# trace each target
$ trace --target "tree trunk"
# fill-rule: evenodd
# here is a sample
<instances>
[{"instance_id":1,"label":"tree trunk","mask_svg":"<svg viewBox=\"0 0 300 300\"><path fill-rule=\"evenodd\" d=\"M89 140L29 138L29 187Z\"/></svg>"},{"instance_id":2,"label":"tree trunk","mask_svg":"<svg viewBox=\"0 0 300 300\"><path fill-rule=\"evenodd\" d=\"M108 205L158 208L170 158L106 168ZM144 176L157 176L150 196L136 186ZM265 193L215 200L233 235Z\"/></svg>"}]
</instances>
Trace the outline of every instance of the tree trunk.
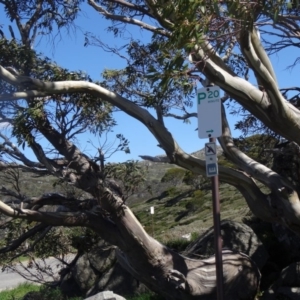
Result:
<instances>
[{"instance_id":1,"label":"tree trunk","mask_svg":"<svg viewBox=\"0 0 300 300\"><path fill-rule=\"evenodd\" d=\"M122 265L139 280L151 289L163 295L168 299L216 299L216 266L214 257L203 260L196 260L185 257L169 249L148 235L130 210L119 196L107 188L108 184L101 179L98 166L84 155L70 142L62 138L50 127L44 126L43 134L62 156L66 157L73 167L67 167L63 176L76 186L92 194L99 202L98 210L70 212L66 213L60 212L51 213L35 210L33 205L26 208L15 209L0 201L0 211L10 217L26 219L56 226L83 226L91 228L109 242L119 247L120 251L118 256ZM91 83L77 81L48 83L26 77L17 78L0 66L0 77L11 84L16 85L27 83L35 89L18 92L5 97L5 100L42 96L67 92L87 92L110 102L146 125L156 138L165 151L170 161L184 168L200 174L204 172L205 162L183 152L165 127L148 112L126 99L101 87ZM225 300L254 299L258 289L260 276L257 266L245 255L226 251L223 255L223 267ZM252 179L243 173L235 170L220 167L220 175L224 181L238 187L248 201L266 197L258 188ZM262 210L262 201L259 212L268 212L267 208ZM42 202L48 199L43 197L37 200Z\"/></svg>"},{"instance_id":2,"label":"tree trunk","mask_svg":"<svg viewBox=\"0 0 300 300\"><path fill-rule=\"evenodd\" d=\"M123 267L152 290L162 295L168 299L200 299L213 300L217 299L216 290L216 265L214 256L207 259L199 260L192 259L183 256L166 247L147 234L139 222L128 207L114 197L114 201L105 201L104 205L107 204L112 218L118 229L120 238L118 241L118 259ZM228 300L249 299L254 299L257 293L260 279L260 274L258 269L254 262L246 255L225 250L223 256L224 299Z\"/></svg>"}]
</instances>

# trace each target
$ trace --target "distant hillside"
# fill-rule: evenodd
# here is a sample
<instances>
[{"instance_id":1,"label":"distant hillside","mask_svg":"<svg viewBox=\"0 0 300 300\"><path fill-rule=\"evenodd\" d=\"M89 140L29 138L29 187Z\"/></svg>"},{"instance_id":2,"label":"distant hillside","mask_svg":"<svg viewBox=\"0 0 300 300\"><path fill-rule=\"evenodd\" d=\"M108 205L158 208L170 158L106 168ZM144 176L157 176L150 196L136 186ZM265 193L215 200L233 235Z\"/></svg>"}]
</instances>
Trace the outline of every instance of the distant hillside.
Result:
<instances>
[{"instance_id":1,"label":"distant hillside","mask_svg":"<svg viewBox=\"0 0 300 300\"><path fill-rule=\"evenodd\" d=\"M203 231L212 225L212 200L210 180L203 180L202 190L194 191L192 187L182 183L175 185L171 183L162 183L161 179L168 169L177 167L176 165L165 163L159 163L144 161L140 161L141 165L147 167L147 172L145 185L129 198L127 202L148 232L163 241L180 237L184 234L193 232L198 233ZM59 192L65 194L69 194L76 193L77 198L85 194L67 185L63 186L57 185L58 179L52 176L38 177L28 172L24 173L20 170L19 174L21 191L28 196L40 196L45 193L54 192ZM241 194L233 187L226 184L220 184L221 213L221 219L241 220L246 216L251 214ZM7 175L0 171L0 190L3 185L11 189L11 184L6 184ZM191 153L195 156L204 159L204 149ZM150 208L152 205L155 209L155 214L150 216ZM222 150L218 146L218 154L222 155ZM147 191L146 186L151 186L151 192Z\"/></svg>"},{"instance_id":2,"label":"distant hillside","mask_svg":"<svg viewBox=\"0 0 300 300\"><path fill-rule=\"evenodd\" d=\"M145 191L139 191L129 199L128 203L148 232L163 241L167 241L170 239L178 238L187 233L198 233L204 231L213 224L212 211L212 197L210 180L205 180L200 190L194 192L193 188L182 183L175 186L171 183L162 183L161 179L169 168L179 168L175 165L171 164L145 161L141 161L140 164L148 167L148 172L146 185L150 185L152 189L152 194ZM228 219L241 221L245 217L249 217L251 213L242 196L237 189L229 185L220 183L221 219ZM197 157L205 160L205 151L202 149L191 154ZM150 208L152 205L155 210L155 214L150 216ZM217 149L218 156L222 155L222 150L220 146Z\"/></svg>"},{"instance_id":3,"label":"distant hillside","mask_svg":"<svg viewBox=\"0 0 300 300\"><path fill-rule=\"evenodd\" d=\"M205 150L204 148L200 150L192 153L190 154L196 157L201 159L205 159ZM219 146L217 146L217 156L218 156L222 155L223 151L221 147Z\"/></svg>"},{"instance_id":4,"label":"distant hillside","mask_svg":"<svg viewBox=\"0 0 300 300\"><path fill-rule=\"evenodd\" d=\"M203 147L203 149L196 151L190 154L196 157L201 159L205 159L205 150ZM217 154L218 156L222 155L223 151L221 147L219 146L217 146ZM145 160L141 160L140 162L141 164L145 164L149 163L151 161ZM154 157L160 158L163 158L167 156L165 155L158 155ZM155 163L153 162L151 162L151 163Z\"/></svg>"}]
</instances>

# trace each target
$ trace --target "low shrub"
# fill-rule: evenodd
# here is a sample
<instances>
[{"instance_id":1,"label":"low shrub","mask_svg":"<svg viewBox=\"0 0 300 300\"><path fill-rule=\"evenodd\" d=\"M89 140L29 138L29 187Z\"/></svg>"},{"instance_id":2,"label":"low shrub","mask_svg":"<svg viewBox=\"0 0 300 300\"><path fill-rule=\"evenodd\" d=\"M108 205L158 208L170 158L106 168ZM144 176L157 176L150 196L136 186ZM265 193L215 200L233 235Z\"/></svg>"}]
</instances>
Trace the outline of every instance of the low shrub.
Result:
<instances>
[{"instance_id":1,"label":"low shrub","mask_svg":"<svg viewBox=\"0 0 300 300\"><path fill-rule=\"evenodd\" d=\"M173 186L169 188L165 191L167 197L174 197L180 194L180 190L179 190L174 186Z\"/></svg>"},{"instance_id":2,"label":"low shrub","mask_svg":"<svg viewBox=\"0 0 300 300\"><path fill-rule=\"evenodd\" d=\"M35 284L28 283L24 283L22 284L21 284L15 288L10 290L5 290L0 292L0 299L3 300L22 300L26 294L27 294L32 291L39 291L41 287Z\"/></svg>"},{"instance_id":3,"label":"low shrub","mask_svg":"<svg viewBox=\"0 0 300 300\"><path fill-rule=\"evenodd\" d=\"M22 284L21 284L15 288L10 290L1 291L0 294L0 299L3 300L21 300L25 299L28 300L54 300L52 299L59 300L82 300L85 298L79 297L74 297L70 298L63 295L59 288L53 288L44 286L40 286L35 284L28 283L24 283Z\"/></svg>"}]
</instances>

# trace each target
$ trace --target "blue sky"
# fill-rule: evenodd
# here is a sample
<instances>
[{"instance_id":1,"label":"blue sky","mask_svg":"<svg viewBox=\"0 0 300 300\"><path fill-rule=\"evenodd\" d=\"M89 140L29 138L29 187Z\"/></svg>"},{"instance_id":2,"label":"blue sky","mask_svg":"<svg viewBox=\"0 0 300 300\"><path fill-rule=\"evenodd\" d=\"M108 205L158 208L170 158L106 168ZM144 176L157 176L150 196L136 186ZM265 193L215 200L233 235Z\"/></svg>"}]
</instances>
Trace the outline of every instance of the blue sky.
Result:
<instances>
[{"instance_id":1,"label":"blue sky","mask_svg":"<svg viewBox=\"0 0 300 300\"><path fill-rule=\"evenodd\" d=\"M85 4L80 18L76 21L76 25L80 27L76 32L70 32L69 35L62 32L62 39L57 39L53 46L46 37L35 45L35 49L54 60L60 66L75 70L82 70L86 72L95 80L101 80L100 75L104 68L112 69L124 66L124 62L115 56L100 49L92 46L84 47L84 39L83 32L88 31L92 32L97 35L105 42L111 45L120 45L124 44L124 40L119 40L106 30L110 23L101 17L92 9ZM118 112L115 116L118 126L114 129L114 133L110 134L111 140L113 140L115 134L122 133L130 142L131 154L126 154L119 152L113 155L108 161L119 162L131 159L138 159L138 155L158 155L163 154L163 150L157 147L157 142L149 131L140 123L122 112ZM197 127L197 119L192 119L190 124L185 124L181 121L167 118L165 123L183 150L189 153L201 149L207 140L198 138ZM276 72L280 87L284 87L295 86L299 84L299 65L292 70L285 70L286 66L292 64L296 56L294 52L290 50L284 52L280 56L273 56L272 61ZM96 147L98 142L104 142L100 138L87 134L80 136L80 147L90 154L95 153L95 148L87 141L91 141ZM148 33L133 26L127 26L131 30L127 34L128 38L131 34L136 38L143 40L150 36ZM3 31L7 32L7 27L5 23L6 19L0 5L0 24L4 24ZM230 116L229 121L233 130L233 124L237 119ZM190 112L196 111L196 98L195 103ZM33 155L27 150L28 155L33 159ZM234 132L235 137L239 135L239 132Z\"/></svg>"}]
</instances>

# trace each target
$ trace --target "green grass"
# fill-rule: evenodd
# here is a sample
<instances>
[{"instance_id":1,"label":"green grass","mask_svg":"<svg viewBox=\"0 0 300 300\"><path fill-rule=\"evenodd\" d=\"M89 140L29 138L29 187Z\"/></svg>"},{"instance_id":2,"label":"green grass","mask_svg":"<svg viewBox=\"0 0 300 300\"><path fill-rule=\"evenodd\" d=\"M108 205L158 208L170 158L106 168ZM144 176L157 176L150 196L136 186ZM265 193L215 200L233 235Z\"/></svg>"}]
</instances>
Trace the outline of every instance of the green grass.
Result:
<instances>
[{"instance_id":1,"label":"green grass","mask_svg":"<svg viewBox=\"0 0 300 300\"><path fill-rule=\"evenodd\" d=\"M0 299L3 300L20 300L28 293L32 291L38 291L40 290L40 286L33 284L28 283L24 283L13 289L9 290L5 290L0 292Z\"/></svg>"},{"instance_id":2,"label":"green grass","mask_svg":"<svg viewBox=\"0 0 300 300\"><path fill-rule=\"evenodd\" d=\"M23 283L13 289L0 292L0 300L22 300L27 293L31 292L35 292L36 294L33 299L40 300L82 300L82 297L74 297L70 298L63 296L59 289L50 288L29 283ZM126 299L130 300L164 300L163 297L156 294L150 293L142 294L132 297Z\"/></svg>"},{"instance_id":3,"label":"green grass","mask_svg":"<svg viewBox=\"0 0 300 300\"><path fill-rule=\"evenodd\" d=\"M69 298L64 296L59 289L56 289L29 283L23 283L13 289L0 292L0 299L3 300L21 300L25 297L24 296L30 292L34 292L34 295L32 299L41 300L53 300L51 299L60 300L81 300L84 298L80 297L75 297Z\"/></svg>"},{"instance_id":4,"label":"green grass","mask_svg":"<svg viewBox=\"0 0 300 300\"><path fill-rule=\"evenodd\" d=\"M171 185L162 185L160 183L154 188L158 188L156 192L149 196L148 200L144 200L137 201L130 207L138 218L148 233L167 244L169 240L180 239L183 234L197 231L202 232L213 225L212 202L212 193L210 184L206 183L201 190L193 191L189 186L182 184L175 187ZM241 221L248 211L246 202L236 188L227 184L221 183L219 188L221 207L221 219L228 219L237 221ZM151 216L149 212L151 206L155 206L155 214ZM168 233L170 229L174 229L171 234ZM152 185L151 179L147 184ZM180 194L176 195L179 190Z\"/></svg>"},{"instance_id":5,"label":"green grass","mask_svg":"<svg viewBox=\"0 0 300 300\"><path fill-rule=\"evenodd\" d=\"M156 294L149 293L147 294L141 294L133 297L125 298L128 300L162 300L166 299L164 298L163 297Z\"/></svg>"}]
</instances>

